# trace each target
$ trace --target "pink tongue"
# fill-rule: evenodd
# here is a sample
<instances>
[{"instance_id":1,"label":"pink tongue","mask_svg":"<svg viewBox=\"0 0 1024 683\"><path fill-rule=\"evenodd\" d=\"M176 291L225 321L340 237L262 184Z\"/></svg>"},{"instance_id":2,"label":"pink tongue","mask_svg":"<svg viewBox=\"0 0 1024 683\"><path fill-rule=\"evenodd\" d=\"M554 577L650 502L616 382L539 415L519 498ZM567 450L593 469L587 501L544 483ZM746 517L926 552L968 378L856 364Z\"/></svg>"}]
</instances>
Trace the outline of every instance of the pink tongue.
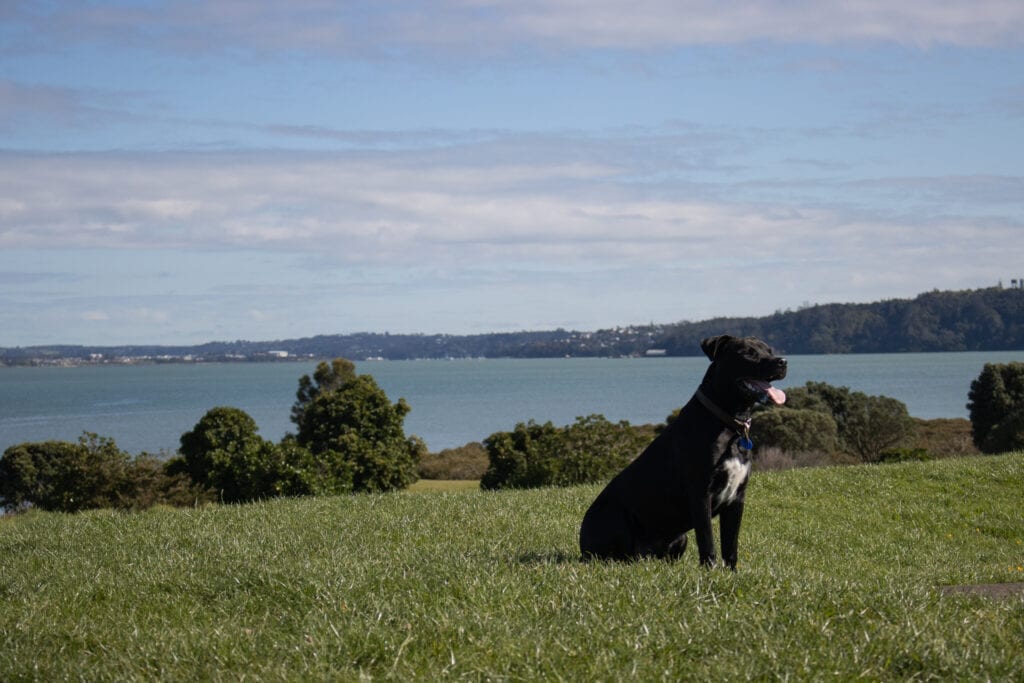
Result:
<instances>
[{"instance_id":1,"label":"pink tongue","mask_svg":"<svg viewBox=\"0 0 1024 683\"><path fill-rule=\"evenodd\" d=\"M786 394L781 390L774 387L769 383L761 380L750 380L750 383L767 394L769 397L775 404L780 405L784 404L786 400Z\"/></svg>"}]
</instances>

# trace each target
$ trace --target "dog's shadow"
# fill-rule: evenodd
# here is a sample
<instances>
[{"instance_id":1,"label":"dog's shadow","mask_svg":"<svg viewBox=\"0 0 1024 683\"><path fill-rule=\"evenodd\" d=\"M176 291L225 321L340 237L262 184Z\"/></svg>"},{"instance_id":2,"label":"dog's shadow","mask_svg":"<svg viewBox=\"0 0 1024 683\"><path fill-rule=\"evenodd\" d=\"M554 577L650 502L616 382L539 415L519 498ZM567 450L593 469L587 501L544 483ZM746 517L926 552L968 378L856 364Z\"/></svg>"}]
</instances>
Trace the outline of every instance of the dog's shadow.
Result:
<instances>
[{"instance_id":1,"label":"dog's shadow","mask_svg":"<svg viewBox=\"0 0 1024 683\"><path fill-rule=\"evenodd\" d=\"M578 553L570 553L559 551L551 551L549 552L525 552L514 557L514 562L524 566L550 566L575 564L580 565L603 564L607 565L632 564L645 561L663 563L673 563L682 561L682 557L663 558L606 559L598 558L586 558Z\"/></svg>"}]
</instances>

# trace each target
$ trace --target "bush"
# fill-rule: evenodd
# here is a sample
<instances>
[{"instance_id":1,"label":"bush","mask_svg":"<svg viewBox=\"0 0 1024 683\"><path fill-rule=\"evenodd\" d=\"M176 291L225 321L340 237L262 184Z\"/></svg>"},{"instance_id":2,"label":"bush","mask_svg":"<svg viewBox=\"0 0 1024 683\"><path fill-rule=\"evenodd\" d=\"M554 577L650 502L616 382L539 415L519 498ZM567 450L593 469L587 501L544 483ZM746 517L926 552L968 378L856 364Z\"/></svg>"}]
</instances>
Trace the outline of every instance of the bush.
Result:
<instances>
[{"instance_id":1,"label":"bush","mask_svg":"<svg viewBox=\"0 0 1024 683\"><path fill-rule=\"evenodd\" d=\"M446 480L480 480L488 468L488 461L487 452L482 444L478 442L472 442L461 447L445 449L437 453L427 453L421 460L418 467L418 474L423 479Z\"/></svg>"},{"instance_id":2,"label":"bush","mask_svg":"<svg viewBox=\"0 0 1024 683\"><path fill-rule=\"evenodd\" d=\"M93 508L114 507L120 502L127 477L129 456L117 448L113 440L86 433L75 443L59 441L20 444L7 449L0 460L0 497L6 510L33 506L46 510L72 512Z\"/></svg>"},{"instance_id":3,"label":"bush","mask_svg":"<svg viewBox=\"0 0 1024 683\"><path fill-rule=\"evenodd\" d=\"M1012 362L1005 364L986 364L978 378L973 381L970 387L968 408L974 442L983 453L996 453L1024 449L1024 362Z\"/></svg>"},{"instance_id":4,"label":"bush","mask_svg":"<svg viewBox=\"0 0 1024 683\"><path fill-rule=\"evenodd\" d=\"M182 456L180 462L169 464L170 473L186 472L198 487L214 492L214 496L226 502L241 502L286 495L331 494L351 491L353 487L353 467L335 454L326 454L316 457L292 437L287 437L278 444L262 439L254 420L241 409L227 407L209 409L192 430L182 435L180 452Z\"/></svg>"},{"instance_id":5,"label":"bush","mask_svg":"<svg viewBox=\"0 0 1024 683\"><path fill-rule=\"evenodd\" d=\"M559 430L549 421L541 425L532 420L527 423L517 423L512 432L497 432L486 438L484 444L488 455L489 465L481 480L481 488L487 489L540 487L551 483L553 477L551 457L560 450Z\"/></svg>"},{"instance_id":6,"label":"bush","mask_svg":"<svg viewBox=\"0 0 1024 683\"><path fill-rule=\"evenodd\" d=\"M315 456L307 449L298 444L293 435L284 439L279 447L284 462L284 466L276 485L274 495L334 495L352 492L354 487L354 464L339 452L328 451Z\"/></svg>"},{"instance_id":7,"label":"bush","mask_svg":"<svg viewBox=\"0 0 1024 683\"><path fill-rule=\"evenodd\" d=\"M0 505L9 510L31 507L52 511L71 512L97 508L144 509L156 504L191 505L204 499L203 491L192 486L190 479L184 471L172 472L161 460L145 454L133 458L118 448L114 440L86 432L77 443L61 441L25 443L8 448L0 459Z\"/></svg>"},{"instance_id":8,"label":"bush","mask_svg":"<svg viewBox=\"0 0 1024 683\"><path fill-rule=\"evenodd\" d=\"M628 421L613 423L600 415L592 415L579 418L562 431L562 448L552 485L565 486L603 481L611 478L638 456L650 440L642 429L632 427Z\"/></svg>"},{"instance_id":9,"label":"bush","mask_svg":"<svg viewBox=\"0 0 1024 683\"><path fill-rule=\"evenodd\" d=\"M791 453L820 452L831 453L837 450L838 440L837 424L829 413L806 409L799 409L779 407L757 413L753 416L751 426L751 439L759 453L763 448L772 447Z\"/></svg>"},{"instance_id":10,"label":"bush","mask_svg":"<svg viewBox=\"0 0 1024 683\"><path fill-rule=\"evenodd\" d=\"M634 428L627 422L612 423L599 414L586 417L578 417L575 423L563 428L557 428L550 422L539 424L533 421L517 424L512 432L499 432L491 435L484 442L490 465L480 481L483 489L522 488L545 486L564 486L601 481L610 478L637 456L648 440L646 430Z\"/></svg>"},{"instance_id":11,"label":"bush","mask_svg":"<svg viewBox=\"0 0 1024 683\"><path fill-rule=\"evenodd\" d=\"M357 491L381 491L405 487L416 479L416 465L425 448L418 438L406 438L401 427L409 406L402 400L393 406L371 376L355 376L353 364L338 358L332 364L320 363L313 378L302 376L291 416L299 428L297 436L288 435L279 445L261 438L255 421L243 411L232 407L216 407L207 412L192 430L181 436L181 462L176 469L187 472L196 485L214 491L225 502L237 502L284 495L333 494Z\"/></svg>"},{"instance_id":12,"label":"bush","mask_svg":"<svg viewBox=\"0 0 1024 683\"><path fill-rule=\"evenodd\" d=\"M418 437L405 438L402 424L409 408L403 399L393 406L371 376L355 376L353 364L340 358L330 364L320 363L313 378L301 377L292 416L299 427L299 436L287 436L279 445L261 438L255 421L242 410L230 407L211 408L180 440L180 456L163 463L145 453L134 459L118 449L113 440L86 433L77 444L58 441L22 444L6 450L0 460L0 504L8 510L32 506L48 510L71 511L108 507L139 509L156 504L190 505L211 500L238 502L283 495L330 494L358 491L380 491L404 488L417 479L417 464L427 450Z\"/></svg>"},{"instance_id":13,"label":"bush","mask_svg":"<svg viewBox=\"0 0 1024 683\"><path fill-rule=\"evenodd\" d=\"M805 387L793 389L787 392L787 406L792 409L816 410L829 413L836 423L838 440L841 449L860 458L864 462L876 462L883 451L896 447L913 434L914 422L907 410L906 405L894 398L883 396L871 396L842 387L836 387L823 383L808 382Z\"/></svg>"},{"instance_id":14,"label":"bush","mask_svg":"<svg viewBox=\"0 0 1024 683\"><path fill-rule=\"evenodd\" d=\"M216 491L223 501L232 502L251 500L272 495L277 463L273 444L266 442L258 434L258 428L254 420L242 410L229 407L219 407L208 410L191 431L182 434L180 448L188 473L197 485Z\"/></svg>"},{"instance_id":15,"label":"bush","mask_svg":"<svg viewBox=\"0 0 1024 683\"><path fill-rule=\"evenodd\" d=\"M216 497L209 489L196 485L183 467L177 463L184 461L179 457L166 461L144 453L133 459L128 470L128 478L122 503L124 507L133 510L147 509L155 505L167 505L177 507L189 507L214 501Z\"/></svg>"},{"instance_id":16,"label":"bush","mask_svg":"<svg viewBox=\"0 0 1024 683\"><path fill-rule=\"evenodd\" d=\"M929 419L913 418L915 425L912 435L907 439L905 444L908 448L925 450L931 457L938 458L978 455L979 451L973 442L971 423L966 418L943 418Z\"/></svg>"},{"instance_id":17,"label":"bush","mask_svg":"<svg viewBox=\"0 0 1024 683\"><path fill-rule=\"evenodd\" d=\"M329 473L331 478L341 481L351 473L352 489L356 491L383 491L404 488L417 480L417 465L426 449L419 438L406 438L403 427L404 418L410 409L404 398L392 405L386 394L368 374L347 378L328 389L312 390L307 376L300 380L300 394L304 391L313 396L298 413L297 445L308 449L315 458L322 461L321 466L337 467L337 471Z\"/></svg>"}]
</instances>

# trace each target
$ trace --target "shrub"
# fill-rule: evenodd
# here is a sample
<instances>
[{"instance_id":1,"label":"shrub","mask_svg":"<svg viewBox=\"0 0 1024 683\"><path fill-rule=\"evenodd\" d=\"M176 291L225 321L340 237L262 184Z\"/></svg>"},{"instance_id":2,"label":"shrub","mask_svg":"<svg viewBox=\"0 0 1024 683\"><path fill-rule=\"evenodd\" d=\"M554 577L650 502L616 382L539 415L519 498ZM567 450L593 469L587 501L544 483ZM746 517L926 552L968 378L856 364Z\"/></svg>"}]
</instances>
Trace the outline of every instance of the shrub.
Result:
<instances>
[{"instance_id":1,"label":"shrub","mask_svg":"<svg viewBox=\"0 0 1024 683\"><path fill-rule=\"evenodd\" d=\"M276 485L274 495L334 495L352 492L354 485L354 464L343 455L335 451L326 451L315 456L307 449L298 444L294 437L290 436L285 438L279 446L284 466Z\"/></svg>"},{"instance_id":2,"label":"shrub","mask_svg":"<svg viewBox=\"0 0 1024 683\"><path fill-rule=\"evenodd\" d=\"M383 491L403 488L417 480L417 463L426 449L419 438L406 438L403 427L404 418L410 409L404 398L392 405L386 394L368 374L346 378L330 388L312 392L313 397L298 414L297 444L309 450L314 457L322 461L320 467L338 467L328 476L340 482L350 474L354 491ZM308 377L300 381L300 394L309 384Z\"/></svg>"},{"instance_id":3,"label":"shrub","mask_svg":"<svg viewBox=\"0 0 1024 683\"><path fill-rule=\"evenodd\" d=\"M481 480L481 487L487 489L551 486L564 486L601 481L614 475L634 458L648 441L648 430L634 428L627 422L612 423L599 414L578 418L574 424L559 429L550 422L539 424L533 421L517 424L512 432L499 432L491 435L484 442L490 465Z\"/></svg>"},{"instance_id":4,"label":"shrub","mask_svg":"<svg viewBox=\"0 0 1024 683\"><path fill-rule=\"evenodd\" d=\"M555 476L552 484L562 486L596 482L609 479L621 470L639 454L649 441L642 429L632 427L627 420L613 423L600 415L591 415L586 417L578 417L574 423L565 428L562 433L563 442L560 457L556 458Z\"/></svg>"},{"instance_id":5,"label":"shrub","mask_svg":"<svg viewBox=\"0 0 1024 683\"><path fill-rule=\"evenodd\" d=\"M130 456L118 449L114 441L86 432L77 443L54 441L21 444L8 448L0 459L0 496L6 509L14 509L31 505L46 510L72 512L93 508L114 507L120 502L127 477Z\"/></svg>"},{"instance_id":6,"label":"shrub","mask_svg":"<svg viewBox=\"0 0 1024 683\"><path fill-rule=\"evenodd\" d=\"M1005 364L986 364L978 378L973 381L970 387L968 408L974 442L981 451L987 453L997 453L1024 448L1024 362L1013 362Z\"/></svg>"},{"instance_id":7,"label":"shrub","mask_svg":"<svg viewBox=\"0 0 1024 683\"><path fill-rule=\"evenodd\" d=\"M842 387L836 387L823 383L808 382L805 387L793 389L787 392L787 404L789 408L825 411L835 420L839 445L843 450L856 456L865 462L877 461L881 452L897 446L913 433L914 423L907 410L906 405L894 398L883 396L871 396Z\"/></svg>"},{"instance_id":8,"label":"shrub","mask_svg":"<svg viewBox=\"0 0 1024 683\"><path fill-rule=\"evenodd\" d=\"M10 510L31 506L50 511L71 512L99 508L144 509L156 504L190 505L203 498L203 492L192 485L187 473L171 471L160 459L144 454L133 458L118 448L114 440L86 432L77 443L61 441L25 443L8 448L0 459L0 505Z\"/></svg>"},{"instance_id":9,"label":"shrub","mask_svg":"<svg viewBox=\"0 0 1024 683\"><path fill-rule=\"evenodd\" d=\"M144 453L131 460L127 473L127 480L121 506L134 510L146 509L155 505L166 505L178 507L187 507L214 501L215 497L212 491L195 484L185 469L176 463L184 461L179 457L166 461Z\"/></svg>"},{"instance_id":10,"label":"shrub","mask_svg":"<svg viewBox=\"0 0 1024 683\"><path fill-rule=\"evenodd\" d=\"M487 452L482 444L478 442L472 442L460 447L445 449L437 453L431 453L424 455L419 464L418 469L419 476L424 479L447 480L480 480L488 468L488 461Z\"/></svg>"},{"instance_id":11,"label":"shrub","mask_svg":"<svg viewBox=\"0 0 1024 683\"><path fill-rule=\"evenodd\" d=\"M552 455L558 452L560 447L559 430L549 421L541 425L531 420L527 423L517 423L512 432L497 432L486 438L484 444L488 455L489 465L481 480L481 487L487 489L540 487L552 482Z\"/></svg>"},{"instance_id":12,"label":"shrub","mask_svg":"<svg viewBox=\"0 0 1024 683\"><path fill-rule=\"evenodd\" d=\"M341 358L329 364L321 362L313 378L302 376L291 416L299 428L296 436L289 435L278 445L260 438L255 421L241 409L226 407L213 408L204 415L192 430L182 435L180 451L183 460L171 471L185 471L198 486L213 490L227 503L284 495L329 494L357 491L379 491L403 488L416 479L416 466L426 447L418 438L406 438L401 424L409 408L403 399L393 406L371 376L356 376L353 364Z\"/></svg>"},{"instance_id":13,"label":"shrub","mask_svg":"<svg viewBox=\"0 0 1024 683\"><path fill-rule=\"evenodd\" d=\"M224 502L234 502L251 500L272 495L277 465L274 445L263 440L259 435L256 423L248 414L238 408L219 407L208 410L191 431L182 434L180 450L191 478L199 486L215 490Z\"/></svg>"},{"instance_id":14,"label":"shrub","mask_svg":"<svg viewBox=\"0 0 1024 683\"><path fill-rule=\"evenodd\" d=\"M906 441L905 446L914 449L924 449L931 457L942 458L955 456L978 455L979 451L973 442L971 425L970 421L964 418L943 418L929 419L913 418L915 426L913 433Z\"/></svg>"},{"instance_id":15,"label":"shrub","mask_svg":"<svg viewBox=\"0 0 1024 683\"><path fill-rule=\"evenodd\" d=\"M757 413L753 416L751 427L751 438L759 452L765 447L774 447L790 453L807 452L817 452L832 453L837 449L838 437L836 422L829 413L812 410L779 407Z\"/></svg>"}]
</instances>

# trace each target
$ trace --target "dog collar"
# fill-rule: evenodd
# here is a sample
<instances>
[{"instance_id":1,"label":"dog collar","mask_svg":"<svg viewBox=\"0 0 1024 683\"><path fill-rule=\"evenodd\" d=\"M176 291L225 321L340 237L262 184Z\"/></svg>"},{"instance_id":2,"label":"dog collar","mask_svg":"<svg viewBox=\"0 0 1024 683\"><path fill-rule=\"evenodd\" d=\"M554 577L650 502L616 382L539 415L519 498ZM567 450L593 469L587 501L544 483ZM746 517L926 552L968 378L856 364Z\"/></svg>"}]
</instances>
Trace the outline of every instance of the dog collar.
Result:
<instances>
[{"instance_id":1,"label":"dog collar","mask_svg":"<svg viewBox=\"0 0 1024 683\"><path fill-rule=\"evenodd\" d=\"M726 425L733 428L736 433L740 438L740 445L747 450L752 449L753 444L749 437L749 432L751 423L750 419L743 421L727 413L713 402L698 388L695 393L695 396L704 407L722 422Z\"/></svg>"}]
</instances>

